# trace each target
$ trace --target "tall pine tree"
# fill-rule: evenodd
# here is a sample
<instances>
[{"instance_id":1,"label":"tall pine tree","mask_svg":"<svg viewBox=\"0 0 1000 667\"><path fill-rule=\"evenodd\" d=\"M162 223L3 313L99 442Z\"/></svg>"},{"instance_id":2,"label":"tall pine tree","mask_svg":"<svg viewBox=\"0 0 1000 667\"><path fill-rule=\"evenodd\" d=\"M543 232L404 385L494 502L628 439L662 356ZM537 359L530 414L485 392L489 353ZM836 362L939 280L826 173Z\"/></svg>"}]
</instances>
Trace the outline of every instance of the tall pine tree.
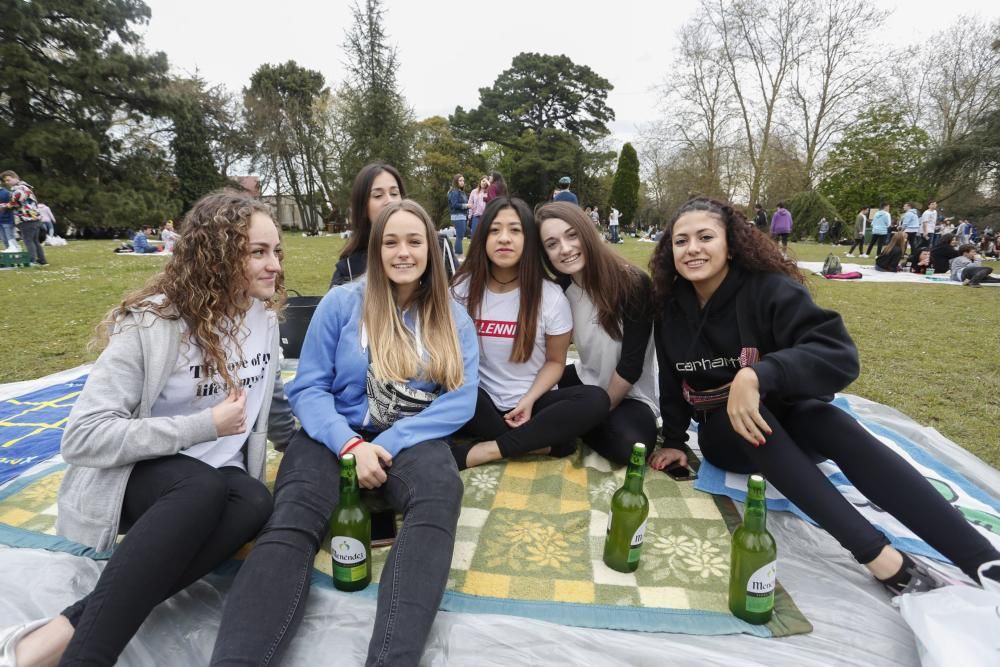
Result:
<instances>
[{"instance_id":1,"label":"tall pine tree","mask_svg":"<svg viewBox=\"0 0 1000 667\"><path fill-rule=\"evenodd\" d=\"M639 161L636 151L630 143L625 143L619 156L618 167L614 177L609 201L608 211L613 207L620 211L620 226L625 227L634 225L639 202Z\"/></svg>"}]
</instances>

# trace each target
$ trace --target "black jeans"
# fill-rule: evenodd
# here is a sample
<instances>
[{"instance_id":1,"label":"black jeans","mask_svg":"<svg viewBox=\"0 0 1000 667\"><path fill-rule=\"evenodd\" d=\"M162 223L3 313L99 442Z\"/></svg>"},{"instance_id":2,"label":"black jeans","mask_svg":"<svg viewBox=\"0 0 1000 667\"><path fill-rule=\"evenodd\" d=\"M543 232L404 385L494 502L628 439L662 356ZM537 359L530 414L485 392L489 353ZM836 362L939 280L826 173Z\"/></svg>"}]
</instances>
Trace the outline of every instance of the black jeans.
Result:
<instances>
[{"instance_id":1,"label":"black jeans","mask_svg":"<svg viewBox=\"0 0 1000 667\"><path fill-rule=\"evenodd\" d=\"M853 242L848 251L848 254L853 253L856 246L858 248L859 254L863 251L864 247L864 239L863 235L861 236L856 236Z\"/></svg>"},{"instance_id":2,"label":"black jeans","mask_svg":"<svg viewBox=\"0 0 1000 667\"><path fill-rule=\"evenodd\" d=\"M993 277L989 274L993 273L991 267L977 266L971 266L963 269L961 276L963 281L967 280L972 284L979 284L983 282L992 283L1000 282L1000 278Z\"/></svg>"},{"instance_id":3,"label":"black jeans","mask_svg":"<svg viewBox=\"0 0 1000 667\"><path fill-rule=\"evenodd\" d=\"M777 489L825 529L862 564L872 561L888 543L887 538L863 517L816 466L817 461L829 459L837 463L846 477L877 507L893 516L975 579L978 565L999 558L1000 554L907 462L872 436L849 415L831 404L813 398L788 405L761 406L761 414L773 431L761 447L755 447L734 432L724 408L707 413L699 429L699 444L705 459L724 470L742 473L760 472Z\"/></svg>"},{"instance_id":4,"label":"black jeans","mask_svg":"<svg viewBox=\"0 0 1000 667\"><path fill-rule=\"evenodd\" d=\"M606 419L595 427L580 436L591 448L609 460L621 465L628 464L634 443L640 442L646 445L648 454L652 453L655 447L657 434L656 416L647 404L635 399L625 398L615 408L610 410ZM558 385L560 389L570 387L583 386L573 365L568 365Z\"/></svg>"},{"instance_id":5,"label":"black jeans","mask_svg":"<svg viewBox=\"0 0 1000 667\"><path fill-rule=\"evenodd\" d=\"M512 430L503 419L503 412L496 407L489 396L481 387L478 392L476 409L473 418L460 430L460 435L486 440L496 440L501 454L505 458L521 456L542 448L551 447L551 456L567 456L575 451L577 438L597 426L606 419L609 407L609 400L604 388L582 385L576 387L560 388L547 392L533 404L531 419Z\"/></svg>"},{"instance_id":6,"label":"black jeans","mask_svg":"<svg viewBox=\"0 0 1000 667\"><path fill-rule=\"evenodd\" d=\"M866 254L870 255L873 246L877 246L876 252L876 256L880 254L887 239L888 234L872 234Z\"/></svg>"},{"instance_id":7,"label":"black jeans","mask_svg":"<svg viewBox=\"0 0 1000 667\"><path fill-rule=\"evenodd\" d=\"M909 247L912 254L916 253L920 245L923 240L921 236L918 232L910 232L906 232Z\"/></svg>"},{"instance_id":8,"label":"black jeans","mask_svg":"<svg viewBox=\"0 0 1000 667\"><path fill-rule=\"evenodd\" d=\"M75 633L59 665L112 665L154 607L211 571L231 556L256 535L271 513L272 501L266 486L236 467L217 469L197 459L179 454L136 463L127 484L121 518L122 531L127 533L104 569L93 592L62 612L75 628Z\"/></svg>"},{"instance_id":9,"label":"black jeans","mask_svg":"<svg viewBox=\"0 0 1000 667\"><path fill-rule=\"evenodd\" d=\"M239 572L227 598L211 665L278 665L302 619L309 591L313 562L339 498L339 459L325 446L299 430L288 445L277 474L274 512ZM374 628L368 651L367 665L417 665L444 592L450 567L463 490L463 485L447 442L436 440L416 444L396 455L380 490L393 508L403 514L403 523L381 575Z\"/></svg>"}]
</instances>

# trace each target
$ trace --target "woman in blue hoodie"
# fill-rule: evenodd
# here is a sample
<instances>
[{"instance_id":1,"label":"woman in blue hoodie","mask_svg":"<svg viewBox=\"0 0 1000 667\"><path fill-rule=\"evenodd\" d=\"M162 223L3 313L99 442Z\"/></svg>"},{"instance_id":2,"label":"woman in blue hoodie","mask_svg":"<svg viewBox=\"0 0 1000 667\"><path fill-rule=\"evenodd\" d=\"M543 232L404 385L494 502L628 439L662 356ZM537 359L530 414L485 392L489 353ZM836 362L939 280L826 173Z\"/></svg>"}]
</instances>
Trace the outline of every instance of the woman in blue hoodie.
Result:
<instances>
[{"instance_id":1,"label":"woman in blue hoodie","mask_svg":"<svg viewBox=\"0 0 1000 667\"><path fill-rule=\"evenodd\" d=\"M339 461L348 451L355 456L359 483L364 488L377 489L404 520L382 575L367 664L418 664L447 580L464 486L445 439L473 415L478 385L478 348L473 324L466 313L449 299L441 252L430 217L415 201L390 203L378 216L372 228L365 279L328 292L319 305L305 338L297 376L289 387L289 399L303 426L289 444L276 477L274 512L237 577L226 603L212 664L277 664L302 620L313 562L338 499ZM406 398L401 409L383 398L390 395Z\"/></svg>"}]
</instances>

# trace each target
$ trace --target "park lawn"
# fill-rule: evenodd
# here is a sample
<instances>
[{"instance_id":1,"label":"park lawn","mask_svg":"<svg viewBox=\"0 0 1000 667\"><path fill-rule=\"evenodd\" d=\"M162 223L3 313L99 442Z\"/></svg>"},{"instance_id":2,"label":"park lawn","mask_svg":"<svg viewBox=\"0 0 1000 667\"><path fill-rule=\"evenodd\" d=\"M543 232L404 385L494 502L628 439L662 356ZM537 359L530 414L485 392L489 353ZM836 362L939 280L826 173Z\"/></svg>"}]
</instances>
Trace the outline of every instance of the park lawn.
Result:
<instances>
[{"instance_id":1,"label":"park lawn","mask_svg":"<svg viewBox=\"0 0 1000 667\"><path fill-rule=\"evenodd\" d=\"M1000 468L1000 357L996 351L1000 333L1000 288L972 289L946 286L827 281L810 276L809 287L818 303L841 313L859 349L863 374L846 391L892 406L925 425L932 426L991 465ZM167 260L162 257L132 257L112 254L115 241L86 241L46 250L50 263L49 267L0 271L0 337L7 342L0 383L35 378L94 360L85 347L96 323L125 291L138 287ZM335 237L309 237L285 233L286 286L305 294L321 294L326 291L342 241ZM655 245L630 239L615 248L644 269ZM821 261L832 247L802 242L791 246L792 253L802 260ZM873 263L871 258L849 260L856 263Z\"/></svg>"}]
</instances>

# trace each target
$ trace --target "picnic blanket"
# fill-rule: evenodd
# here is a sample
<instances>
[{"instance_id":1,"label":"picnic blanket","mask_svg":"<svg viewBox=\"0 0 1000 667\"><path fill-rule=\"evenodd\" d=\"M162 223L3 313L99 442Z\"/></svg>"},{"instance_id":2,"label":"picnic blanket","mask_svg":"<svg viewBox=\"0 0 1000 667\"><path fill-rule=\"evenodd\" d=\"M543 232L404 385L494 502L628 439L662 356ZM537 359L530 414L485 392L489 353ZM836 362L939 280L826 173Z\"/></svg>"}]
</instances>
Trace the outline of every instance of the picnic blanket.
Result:
<instances>
[{"instance_id":1,"label":"picnic blanket","mask_svg":"<svg viewBox=\"0 0 1000 667\"><path fill-rule=\"evenodd\" d=\"M961 286L961 282L950 280L949 274L936 274L931 277L906 271L894 272L888 272L876 271L874 265L868 265L849 263L842 263L842 273L851 273L856 272L861 274L861 281L866 282L907 283L918 284L937 284ZM800 261L796 263L800 269L822 277L823 262L814 262ZM998 286L1000 283L983 283L983 286ZM1000 272L1000 265L994 265L994 273Z\"/></svg>"},{"instance_id":2,"label":"picnic blanket","mask_svg":"<svg viewBox=\"0 0 1000 667\"><path fill-rule=\"evenodd\" d=\"M625 468L614 470L604 458L583 449L565 459L540 458L501 463L463 471L465 492L450 576L442 610L508 614L585 627L706 634L745 633L766 638L808 632L812 628L779 583L774 618L766 626L752 626L732 616L727 607L730 533L739 524L739 516L729 498L710 498L661 474L651 472L644 486L651 505L640 569L628 575L616 572L603 565L602 552L611 494L623 484ZM60 457L54 456L0 487L0 544L47 549L100 559L109 557L55 535L56 497L65 466ZM74 398L66 389L83 385L85 375L45 389L57 397L63 423ZM314 584L332 589L331 560L327 543L315 558ZM376 549L373 554L373 585L356 595L373 599L389 549ZM281 455L269 448L268 477L273 482ZM62 432L48 427L21 440L27 444L49 431Z\"/></svg>"},{"instance_id":3,"label":"picnic blanket","mask_svg":"<svg viewBox=\"0 0 1000 667\"><path fill-rule=\"evenodd\" d=\"M861 417L854 411L844 396L838 396L833 403L852 416L873 436L900 455L923 475L966 519L980 533L1000 549L1000 501L954 470L938 461L905 435ZM829 479L866 519L883 532L897 549L945 562L951 562L894 518L872 503L856 489L832 461L824 461L818 465ZM746 498L747 476L722 470L703 460L694 487L708 494L724 495L742 502ZM791 512L814 524L811 518L773 487L767 487L767 507L772 510Z\"/></svg>"}]
</instances>

